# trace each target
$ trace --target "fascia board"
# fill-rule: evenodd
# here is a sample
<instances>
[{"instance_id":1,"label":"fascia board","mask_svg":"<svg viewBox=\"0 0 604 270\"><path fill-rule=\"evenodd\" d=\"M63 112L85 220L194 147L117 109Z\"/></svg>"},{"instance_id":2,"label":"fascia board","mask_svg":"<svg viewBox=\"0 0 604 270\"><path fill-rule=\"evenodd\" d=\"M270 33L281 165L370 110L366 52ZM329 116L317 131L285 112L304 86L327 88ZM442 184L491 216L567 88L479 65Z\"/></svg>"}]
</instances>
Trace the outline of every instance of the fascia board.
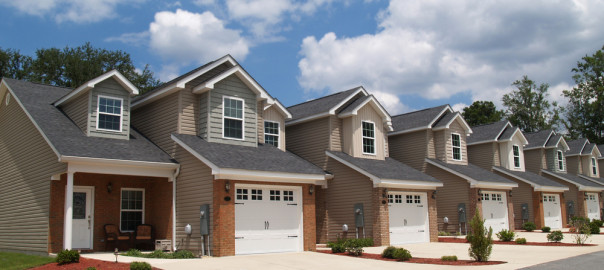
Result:
<instances>
[{"instance_id":1,"label":"fascia board","mask_svg":"<svg viewBox=\"0 0 604 270\"><path fill-rule=\"evenodd\" d=\"M517 176L506 171L500 169L494 166L493 165L492 169L502 173L513 178L523 182L530 185L530 186L534 188L541 187L541 186L536 184L531 181L527 180L524 178Z\"/></svg>"},{"instance_id":2,"label":"fascia board","mask_svg":"<svg viewBox=\"0 0 604 270\"><path fill-rule=\"evenodd\" d=\"M298 119L291 121L286 122L285 125L286 127L305 122L310 121L321 118L331 115L334 115L327 112L324 113L310 116L304 118Z\"/></svg>"},{"instance_id":3,"label":"fascia board","mask_svg":"<svg viewBox=\"0 0 604 270\"><path fill-rule=\"evenodd\" d=\"M207 166L211 168L212 172L212 174L216 174L219 170L220 168L206 158L202 156L196 151L191 148L186 144L173 135L171 135L171 139L188 152L194 156Z\"/></svg>"},{"instance_id":4,"label":"fascia board","mask_svg":"<svg viewBox=\"0 0 604 270\"><path fill-rule=\"evenodd\" d=\"M380 178L366 171L361 168L342 159L326 151L325 154L329 157L330 157L343 164L366 176L372 180L374 182L379 182L380 180Z\"/></svg>"},{"instance_id":5,"label":"fascia board","mask_svg":"<svg viewBox=\"0 0 604 270\"><path fill-rule=\"evenodd\" d=\"M104 174L127 175L141 176L158 177L165 177L172 181L175 171L179 168L179 164L167 163L145 162L121 160L115 160L67 156L61 156L60 161L67 163L67 170L72 173L79 172Z\"/></svg>"},{"instance_id":6,"label":"fascia board","mask_svg":"<svg viewBox=\"0 0 604 270\"><path fill-rule=\"evenodd\" d=\"M258 100L268 100L272 101L272 99L264 89L252 79L250 75L240 66L234 66L228 70L209 80L193 88L193 93L198 94L210 90L214 89L215 84L234 74L246 84L254 92L259 95Z\"/></svg>"},{"instance_id":7,"label":"fascia board","mask_svg":"<svg viewBox=\"0 0 604 270\"><path fill-rule=\"evenodd\" d=\"M443 187L443 183L415 181L399 180L393 179L380 179L378 183L374 183L374 187L398 188L411 189L427 189L434 190L438 187Z\"/></svg>"},{"instance_id":8,"label":"fascia board","mask_svg":"<svg viewBox=\"0 0 604 270\"><path fill-rule=\"evenodd\" d=\"M432 160L426 158L425 160L426 162L439 168L455 175L461 178L467 180L471 185L475 185L479 182L478 181L466 175L462 174L447 167L442 166L442 165L432 161Z\"/></svg>"},{"instance_id":9,"label":"fascia board","mask_svg":"<svg viewBox=\"0 0 604 270\"><path fill-rule=\"evenodd\" d=\"M243 180L267 182L276 182L299 183L305 183L318 185L322 185L326 182L325 175L313 174L305 174L281 172L260 171L239 169L220 168L216 173L213 173L216 179L230 179Z\"/></svg>"},{"instance_id":10,"label":"fascia board","mask_svg":"<svg viewBox=\"0 0 604 270\"><path fill-rule=\"evenodd\" d=\"M535 187L534 191L545 192L562 192L567 191L570 189L567 187L558 187L542 186L538 186L540 187Z\"/></svg>"},{"instance_id":11,"label":"fascia board","mask_svg":"<svg viewBox=\"0 0 604 270\"><path fill-rule=\"evenodd\" d=\"M79 95L82 92L94 88L97 84L106 80L112 77L116 78L118 83L128 91L132 95L138 95L139 91L136 87L117 70L112 70L89 81L80 86L71 92L54 103L55 106L59 106L74 97Z\"/></svg>"},{"instance_id":12,"label":"fascia board","mask_svg":"<svg viewBox=\"0 0 604 270\"><path fill-rule=\"evenodd\" d=\"M390 132L386 135L390 136L393 136L403 134L410 133L418 131L430 129L430 126L421 126L416 128L399 131L394 132Z\"/></svg>"},{"instance_id":13,"label":"fascia board","mask_svg":"<svg viewBox=\"0 0 604 270\"><path fill-rule=\"evenodd\" d=\"M335 115L336 111L353 97L362 92L366 97L368 94L364 89L363 87L358 87L356 91L355 91L350 95L337 104L329 110L329 114L334 115Z\"/></svg>"},{"instance_id":14,"label":"fascia board","mask_svg":"<svg viewBox=\"0 0 604 270\"><path fill-rule=\"evenodd\" d=\"M579 190L586 188L588 188L587 187L573 181L567 178L565 178L549 171L547 170L542 169L542 173L543 172L547 174L555 177L563 181L567 182L576 186L580 189Z\"/></svg>"}]
</instances>

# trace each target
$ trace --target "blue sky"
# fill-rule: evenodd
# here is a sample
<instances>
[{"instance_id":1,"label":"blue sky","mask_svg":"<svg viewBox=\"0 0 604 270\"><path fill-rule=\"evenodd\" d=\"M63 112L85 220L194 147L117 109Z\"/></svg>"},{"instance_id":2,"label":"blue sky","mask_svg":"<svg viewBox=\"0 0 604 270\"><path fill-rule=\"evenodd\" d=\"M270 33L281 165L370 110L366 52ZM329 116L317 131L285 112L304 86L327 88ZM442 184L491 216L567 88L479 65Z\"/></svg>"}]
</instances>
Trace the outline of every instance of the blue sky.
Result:
<instances>
[{"instance_id":1,"label":"blue sky","mask_svg":"<svg viewBox=\"0 0 604 270\"><path fill-rule=\"evenodd\" d=\"M458 109L477 100L490 100L501 106L501 96L511 90L511 83L525 75L536 81L550 83L550 99L563 103L562 90L573 87L571 70L581 57L592 54L604 45L603 17L604 3L596 0L556 1L490 1L468 0L449 1L325 0L195 0L191 1L115 0L0 0L3 33L0 37L0 47L17 49L31 56L39 48L78 46L90 41L94 47L123 50L130 53L136 65L141 68L147 63L161 80L165 81L225 54L231 54L270 93L288 106L361 85L377 97L392 115L447 103Z\"/></svg>"}]
</instances>

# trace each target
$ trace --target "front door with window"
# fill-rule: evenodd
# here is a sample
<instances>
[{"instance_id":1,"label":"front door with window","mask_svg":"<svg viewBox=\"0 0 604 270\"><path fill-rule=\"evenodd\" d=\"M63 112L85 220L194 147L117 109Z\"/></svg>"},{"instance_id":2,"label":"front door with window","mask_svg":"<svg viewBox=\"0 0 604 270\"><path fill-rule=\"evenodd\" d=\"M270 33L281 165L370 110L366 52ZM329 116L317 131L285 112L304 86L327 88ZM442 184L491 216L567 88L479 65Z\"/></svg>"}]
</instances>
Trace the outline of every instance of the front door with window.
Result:
<instances>
[{"instance_id":1,"label":"front door with window","mask_svg":"<svg viewBox=\"0 0 604 270\"><path fill-rule=\"evenodd\" d=\"M73 218L72 225L73 223L72 246L73 249L92 249L93 223L94 187L74 186L73 197Z\"/></svg>"}]
</instances>

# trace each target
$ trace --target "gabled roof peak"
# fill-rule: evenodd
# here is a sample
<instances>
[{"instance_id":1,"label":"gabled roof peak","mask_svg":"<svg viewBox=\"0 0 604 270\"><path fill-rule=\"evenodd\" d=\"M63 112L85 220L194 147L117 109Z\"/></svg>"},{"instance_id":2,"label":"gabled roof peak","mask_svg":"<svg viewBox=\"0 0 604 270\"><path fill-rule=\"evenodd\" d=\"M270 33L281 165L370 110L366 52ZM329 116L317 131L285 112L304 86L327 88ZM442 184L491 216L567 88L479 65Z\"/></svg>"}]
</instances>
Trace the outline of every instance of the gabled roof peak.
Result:
<instances>
[{"instance_id":1,"label":"gabled roof peak","mask_svg":"<svg viewBox=\"0 0 604 270\"><path fill-rule=\"evenodd\" d=\"M101 75L86 82L58 100L54 104L55 106L59 106L77 96L87 90L94 88L97 84L102 82L110 78L114 78L125 90L129 92L131 96L138 95L139 91L130 81L117 70L112 70Z\"/></svg>"},{"instance_id":2,"label":"gabled roof peak","mask_svg":"<svg viewBox=\"0 0 604 270\"><path fill-rule=\"evenodd\" d=\"M288 109L293 116L291 120L286 123L286 125L291 125L308 121L330 115L335 115L341 111L345 106L355 101L355 97L359 95L365 96L369 95L365 89L361 86L344 91L339 92L323 97L308 101L288 107Z\"/></svg>"}]
</instances>

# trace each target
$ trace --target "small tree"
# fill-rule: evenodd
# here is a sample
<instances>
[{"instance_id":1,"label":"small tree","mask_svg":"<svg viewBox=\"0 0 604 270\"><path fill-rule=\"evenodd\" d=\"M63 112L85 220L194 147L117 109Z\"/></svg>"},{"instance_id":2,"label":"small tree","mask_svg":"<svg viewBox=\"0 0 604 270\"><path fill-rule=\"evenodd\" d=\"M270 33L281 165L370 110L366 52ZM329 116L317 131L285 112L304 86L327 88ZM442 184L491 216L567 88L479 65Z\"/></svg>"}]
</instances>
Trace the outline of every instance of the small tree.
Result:
<instances>
[{"instance_id":1,"label":"small tree","mask_svg":"<svg viewBox=\"0 0 604 270\"><path fill-rule=\"evenodd\" d=\"M469 256L476 260L480 262L484 261L488 261L489 256L491 255L493 242L492 238L492 234L493 230L489 227L488 232L484 226L484 220L480 214L478 209L476 209L476 213L471 220L470 223L471 230L468 234L467 238L470 244L469 252Z\"/></svg>"},{"instance_id":2,"label":"small tree","mask_svg":"<svg viewBox=\"0 0 604 270\"><path fill-rule=\"evenodd\" d=\"M462 116L470 126L474 126L479 125L488 124L500 121L504 115L504 111L497 109L493 102L489 101L474 101L470 106L463 108Z\"/></svg>"}]
</instances>

